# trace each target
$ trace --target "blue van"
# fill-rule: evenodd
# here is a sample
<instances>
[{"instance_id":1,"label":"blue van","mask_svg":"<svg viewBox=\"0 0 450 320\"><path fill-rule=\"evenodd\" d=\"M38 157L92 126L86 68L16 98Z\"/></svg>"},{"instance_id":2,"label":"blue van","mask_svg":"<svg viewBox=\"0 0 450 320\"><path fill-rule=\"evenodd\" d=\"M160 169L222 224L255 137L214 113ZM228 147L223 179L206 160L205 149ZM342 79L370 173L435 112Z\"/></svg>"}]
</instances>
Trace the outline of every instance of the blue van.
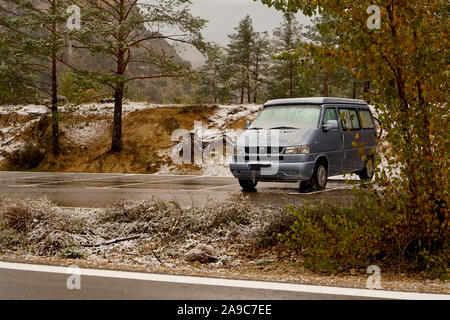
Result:
<instances>
[{"instance_id":1,"label":"blue van","mask_svg":"<svg viewBox=\"0 0 450 320\"><path fill-rule=\"evenodd\" d=\"M233 176L237 178L242 188L247 191L253 190L259 181L276 182L299 182L299 188L301 192L308 192L314 190L324 190L329 176L339 175L345 172L357 173L362 180L371 180L374 173L375 158L377 147L377 136L374 118L367 103L361 100L334 98L298 98L296 99L282 99L268 101L252 123L246 122L246 131L239 137L234 148L233 158L230 167Z\"/></svg>"}]
</instances>

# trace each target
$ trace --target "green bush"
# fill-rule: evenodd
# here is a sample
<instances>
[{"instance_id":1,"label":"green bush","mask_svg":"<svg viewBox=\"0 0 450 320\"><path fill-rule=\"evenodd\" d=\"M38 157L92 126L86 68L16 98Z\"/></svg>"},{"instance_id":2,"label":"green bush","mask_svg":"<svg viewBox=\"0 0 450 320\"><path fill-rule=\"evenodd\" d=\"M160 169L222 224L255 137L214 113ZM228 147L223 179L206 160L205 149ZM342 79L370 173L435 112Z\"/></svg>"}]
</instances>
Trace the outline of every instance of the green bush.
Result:
<instances>
[{"instance_id":1,"label":"green bush","mask_svg":"<svg viewBox=\"0 0 450 320\"><path fill-rule=\"evenodd\" d=\"M85 257L83 253L81 252L80 252L74 248L70 247L66 247L61 251L60 255L62 258L71 259L84 259Z\"/></svg>"},{"instance_id":2,"label":"green bush","mask_svg":"<svg viewBox=\"0 0 450 320\"><path fill-rule=\"evenodd\" d=\"M356 199L352 205L345 206L321 202L300 207L289 206L288 211L292 213L295 218L290 231L278 234L279 240L292 248L301 250L305 266L313 270L330 274L349 270L351 268L365 268L372 264L395 266L400 266L411 271L422 271L433 277L448 278L449 267L448 244L448 229L443 231L440 237L436 237L427 242L415 226L416 222L412 221L406 212L399 210L394 201L385 195L381 195L373 191L355 193ZM417 230L416 234L410 230Z\"/></svg>"}]
</instances>

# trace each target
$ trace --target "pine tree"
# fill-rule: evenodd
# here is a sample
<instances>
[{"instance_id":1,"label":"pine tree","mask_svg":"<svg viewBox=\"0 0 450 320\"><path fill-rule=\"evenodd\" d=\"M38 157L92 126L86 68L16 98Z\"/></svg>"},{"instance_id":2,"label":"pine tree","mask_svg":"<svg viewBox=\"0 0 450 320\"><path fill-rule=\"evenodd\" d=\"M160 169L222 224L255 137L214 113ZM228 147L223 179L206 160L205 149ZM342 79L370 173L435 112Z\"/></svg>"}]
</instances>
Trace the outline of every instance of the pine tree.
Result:
<instances>
[{"instance_id":1,"label":"pine tree","mask_svg":"<svg viewBox=\"0 0 450 320\"><path fill-rule=\"evenodd\" d=\"M31 73L21 66L30 64L30 58L19 51L11 42L7 33L0 33L0 104L38 103L37 97L38 91L35 85L36 83L36 75Z\"/></svg>"},{"instance_id":2,"label":"pine tree","mask_svg":"<svg viewBox=\"0 0 450 320\"><path fill-rule=\"evenodd\" d=\"M198 87L196 93L196 94L201 102L205 101L216 103L221 100L229 99L229 91L226 85L225 73L224 71L226 67L224 50L218 44L209 44L205 52L206 58L205 64L197 71L196 82Z\"/></svg>"},{"instance_id":3,"label":"pine tree","mask_svg":"<svg viewBox=\"0 0 450 320\"><path fill-rule=\"evenodd\" d=\"M83 28L78 32L74 32L74 36L80 44L74 44L74 48L87 49L92 53L98 55L111 62L112 67L108 70L89 70L90 75L113 89L115 102L111 149L112 152L120 152L123 146L122 137L122 103L125 86L130 85L132 81L161 78L176 78L191 75L190 66L176 61L163 50L159 50L152 46L152 41L164 39L173 42L192 44L201 49L203 45L201 30L207 21L192 16L189 9L190 0L164 0L154 1L149 4L140 4L135 0L75 0L78 5L83 8L82 13ZM138 66L141 71L141 75L131 75L128 71L131 65Z\"/></svg>"},{"instance_id":4,"label":"pine tree","mask_svg":"<svg viewBox=\"0 0 450 320\"><path fill-rule=\"evenodd\" d=\"M331 96L356 97L357 93L356 89L359 81L356 76L347 70L339 54L338 55L340 36L336 30L336 26L340 23L339 18L324 11L322 14L312 19L313 25L305 27L306 31L301 33L305 39L302 52L309 61L309 69L314 70L317 86L323 88L318 93L322 96Z\"/></svg>"},{"instance_id":5,"label":"pine tree","mask_svg":"<svg viewBox=\"0 0 450 320\"><path fill-rule=\"evenodd\" d=\"M283 96L295 97L297 94L296 86L297 87L299 83L299 76L297 71L299 62L297 56L294 52L301 40L301 27L297 21L294 14L292 12L284 13L284 18L281 26L275 29L273 33L275 38L274 44L277 57L275 65L275 73L277 77L275 84L282 93Z\"/></svg>"},{"instance_id":6,"label":"pine tree","mask_svg":"<svg viewBox=\"0 0 450 320\"><path fill-rule=\"evenodd\" d=\"M252 76L253 84L253 101L255 104L258 103L260 97L267 90L262 86L267 83L267 77L271 75L269 72L271 60L270 41L269 36L267 32L262 32L255 35L255 40L253 45L252 54L252 70L253 78Z\"/></svg>"},{"instance_id":7,"label":"pine tree","mask_svg":"<svg viewBox=\"0 0 450 320\"><path fill-rule=\"evenodd\" d=\"M67 21L68 15L66 11L68 6L68 1L58 0L39 1L27 0L0 0L0 25L5 30L3 35L7 35L10 49L15 51L18 56L22 56L25 58L17 62L17 65L31 73L39 76L40 80L37 85L40 93L47 94L50 98L51 102L52 122L52 149L54 156L58 155L60 151L59 142L59 119L58 104L57 69L64 57L64 48L66 47L67 33L65 26Z\"/></svg>"},{"instance_id":8,"label":"pine tree","mask_svg":"<svg viewBox=\"0 0 450 320\"><path fill-rule=\"evenodd\" d=\"M251 103L251 77L252 55L252 50L254 46L255 34L252 18L248 15L241 20L239 24L235 29L236 33L229 35L230 41L227 48L227 55L230 69L233 74L233 78L230 79L232 87L240 90L240 103L244 103L245 93L247 93L247 102Z\"/></svg>"}]
</instances>

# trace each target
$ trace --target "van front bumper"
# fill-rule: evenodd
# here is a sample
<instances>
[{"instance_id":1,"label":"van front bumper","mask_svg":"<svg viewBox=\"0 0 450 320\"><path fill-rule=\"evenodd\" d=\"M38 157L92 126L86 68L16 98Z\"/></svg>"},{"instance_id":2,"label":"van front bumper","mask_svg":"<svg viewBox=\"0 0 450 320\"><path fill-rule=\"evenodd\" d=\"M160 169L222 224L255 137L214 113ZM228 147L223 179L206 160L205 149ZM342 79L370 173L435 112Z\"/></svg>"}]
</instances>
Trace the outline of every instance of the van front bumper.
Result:
<instances>
[{"instance_id":1,"label":"van front bumper","mask_svg":"<svg viewBox=\"0 0 450 320\"><path fill-rule=\"evenodd\" d=\"M243 180L251 180L255 179L259 181L293 182L300 181L307 181L312 177L315 167L315 161L306 161L308 162L282 163L272 163L271 165L245 162L234 162L230 163L230 169L234 177Z\"/></svg>"}]
</instances>

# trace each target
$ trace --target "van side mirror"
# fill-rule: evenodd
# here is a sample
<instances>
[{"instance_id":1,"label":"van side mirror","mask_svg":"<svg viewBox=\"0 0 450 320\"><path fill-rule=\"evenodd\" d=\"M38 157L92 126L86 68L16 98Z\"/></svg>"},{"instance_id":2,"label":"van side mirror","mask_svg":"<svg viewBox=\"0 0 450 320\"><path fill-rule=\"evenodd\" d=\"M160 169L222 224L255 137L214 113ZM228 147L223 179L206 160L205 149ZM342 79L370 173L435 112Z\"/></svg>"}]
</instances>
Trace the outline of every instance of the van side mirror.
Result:
<instances>
[{"instance_id":1,"label":"van side mirror","mask_svg":"<svg viewBox=\"0 0 450 320\"><path fill-rule=\"evenodd\" d=\"M328 120L326 124L324 125L323 126L323 130L326 131L337 131L339 130L338 121L336 120Z\"/></svg>"},{"instance_id":2,"label":"van side mirror","mask_svg":"<svg viewBox=\"0 0 450 320\"><path fill-rule=\"evenodd\" d=\"M248 119L245 124L245 130L247 130L250 126L250 122Z\"/></svg>"}]
</instances>

